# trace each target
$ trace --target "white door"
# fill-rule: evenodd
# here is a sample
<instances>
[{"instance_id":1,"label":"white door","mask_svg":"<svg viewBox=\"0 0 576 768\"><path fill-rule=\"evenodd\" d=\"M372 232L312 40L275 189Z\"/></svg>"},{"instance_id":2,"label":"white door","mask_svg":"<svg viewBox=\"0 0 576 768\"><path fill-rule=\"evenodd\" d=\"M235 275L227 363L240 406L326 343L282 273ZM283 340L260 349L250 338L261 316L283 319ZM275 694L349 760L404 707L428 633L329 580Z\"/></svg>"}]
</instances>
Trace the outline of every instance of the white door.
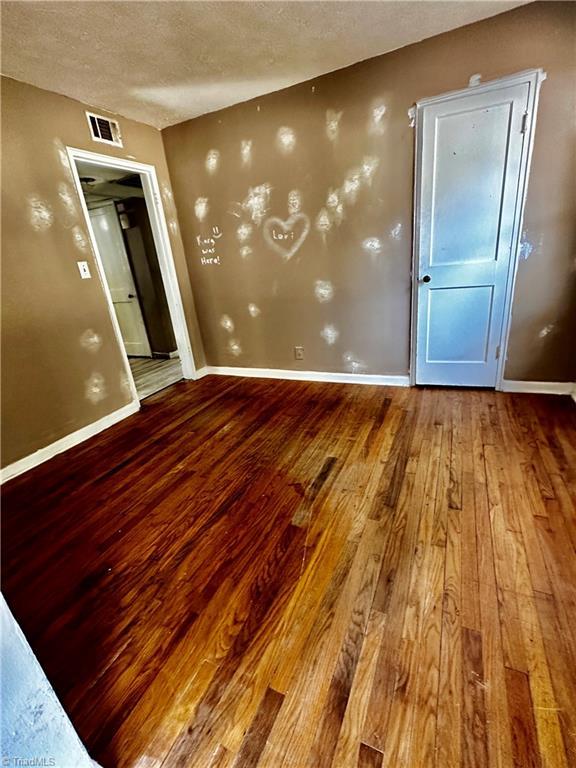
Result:
<instances>
[{"instance_id":1,"label":"white door","mask_svg":"<svg viewBox=\"0 0 576 768\"><path fill-rule=\"evenodd\" d=\"M418 162L415 240L417 257L416 320L416 383L492 387L496 385L510 262L522 197L520 183L527 154L523 150L531 83L497 84L476 93L474 89L418 106Z\"/></svg>"},{"instance_id":2,"label":"white door","mask_svg":"<svg viewBox=\"0 0 576 768\"><path fill-rule=\"evenodd\" d=\"M117 213L114 205L110 204L89 211L91 222L99 252L126 350L127 355L152 357L151 350L127 254Z\"/></svg>"}]
</instances>

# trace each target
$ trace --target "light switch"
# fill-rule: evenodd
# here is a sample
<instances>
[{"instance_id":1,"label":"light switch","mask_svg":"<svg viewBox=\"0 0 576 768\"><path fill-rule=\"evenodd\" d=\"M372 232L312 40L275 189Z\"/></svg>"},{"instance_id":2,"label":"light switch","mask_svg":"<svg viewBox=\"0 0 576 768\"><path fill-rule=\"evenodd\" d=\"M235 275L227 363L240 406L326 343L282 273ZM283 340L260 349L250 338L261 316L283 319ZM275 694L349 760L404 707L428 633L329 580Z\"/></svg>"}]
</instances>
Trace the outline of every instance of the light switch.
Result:
<instances>
[{"instance_id":1,"label":"light switch","mask_svg":"<svg viewBox=\"0 0 576 768\"><path fill-rule=\"evenodd\" d=\"M91 275L88 263L87 261L78 261L77 263L80 274L82 279L90 279Z\"/></svg>"}]
</instances>

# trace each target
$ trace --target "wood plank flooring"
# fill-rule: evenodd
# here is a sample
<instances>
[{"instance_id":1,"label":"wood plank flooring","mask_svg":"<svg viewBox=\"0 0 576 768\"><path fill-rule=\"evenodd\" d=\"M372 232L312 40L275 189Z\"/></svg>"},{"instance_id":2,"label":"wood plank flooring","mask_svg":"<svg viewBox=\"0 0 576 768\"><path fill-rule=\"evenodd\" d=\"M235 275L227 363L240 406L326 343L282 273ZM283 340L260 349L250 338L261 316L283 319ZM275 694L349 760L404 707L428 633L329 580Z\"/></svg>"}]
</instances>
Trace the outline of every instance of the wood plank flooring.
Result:
<instances>
[{"instance_id":1,"label":"wood plank flooring","mask_svg":"<svg viewBox=\"0 0 576 768\"><path fill-rule=\"evenodd\" d=\"M150 358L130 357L129 362L139 398L141 400L179 381L183 378L181 361L177 358L168 359L158 358Z\"/></svg>"},{"instance_id":2,"label":"wood plank flooring","mask_svg":"<svg viewBox=\"0 0 576 768\"><path fill-rule=\"evenodd\" d=\"M576 408L569 398L441 389L404 389L214 377L181 383L146 400L142 412L5 486L3 524L3 591L92 756L106 768L381 768L508 768L569 768L576 765Z\"/></svg>"}]
</instances>

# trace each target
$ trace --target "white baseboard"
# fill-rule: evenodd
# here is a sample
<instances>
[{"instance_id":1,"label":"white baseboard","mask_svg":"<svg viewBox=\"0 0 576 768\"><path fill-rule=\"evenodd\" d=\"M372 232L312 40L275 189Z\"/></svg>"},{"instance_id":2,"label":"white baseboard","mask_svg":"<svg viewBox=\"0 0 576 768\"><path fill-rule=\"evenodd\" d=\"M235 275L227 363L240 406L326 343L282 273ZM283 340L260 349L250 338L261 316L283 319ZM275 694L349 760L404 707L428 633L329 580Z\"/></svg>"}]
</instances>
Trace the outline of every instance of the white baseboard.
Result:
<instances>
[{"instance_id":1,"label":"white baseboard","mask_svg":"<svg viewBox=\"0 0 576 768\"><path fill-rule=\"evenodd\" d=\"M569 382L552 382L530 381L503 380L501 390L505 392L568 395L574 397L576 393L576 384Z\"/></svg>"},{"instance_id":2,"label":"white baseboard","mask_svg":"<svg viewBox=\"0 0 576 768\"><path fill-rule=\"evenodd\" d=\"M81 443L136 412L140 409L140 403L136 400L131 403L76 431L37 451L32 454L17 461L0 470L0 483L3 483L33 468L59 454Z\"/></svg>"},{"instance_id":3,"label":"white baseboard","mask_svg":"<svg viewBox=\"0 0 576 768\"><path fill-rule=\"evenodd\" d=\"M404 387L409 387L409 375L384 375L325 372L315 371L304 371L284 369L251 368L216 366L206 366L197 370L197 378L201 378L207 375L224 375L244 377L326 382L362 384Z\"/></svg>"}]
</instances>

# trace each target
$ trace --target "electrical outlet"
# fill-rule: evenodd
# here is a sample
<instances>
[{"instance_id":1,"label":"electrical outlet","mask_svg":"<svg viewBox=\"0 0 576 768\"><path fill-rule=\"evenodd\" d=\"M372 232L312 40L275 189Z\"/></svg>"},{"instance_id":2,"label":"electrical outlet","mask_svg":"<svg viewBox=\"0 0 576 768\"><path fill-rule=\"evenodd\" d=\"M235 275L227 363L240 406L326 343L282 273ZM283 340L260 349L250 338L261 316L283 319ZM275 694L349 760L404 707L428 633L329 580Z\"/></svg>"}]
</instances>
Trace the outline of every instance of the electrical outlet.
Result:
<instances>
[{"instance_id":1,"label":"electrical outlet","mask_svg":"<svg viewBox=\"0 0 576 768\"><path fill-rule=\"evenodd\" d=\"M304 358L304 347L302 346L295 346L294 349L294 356L295 360L303 360Z\"/></svg>"}]
</instances>

